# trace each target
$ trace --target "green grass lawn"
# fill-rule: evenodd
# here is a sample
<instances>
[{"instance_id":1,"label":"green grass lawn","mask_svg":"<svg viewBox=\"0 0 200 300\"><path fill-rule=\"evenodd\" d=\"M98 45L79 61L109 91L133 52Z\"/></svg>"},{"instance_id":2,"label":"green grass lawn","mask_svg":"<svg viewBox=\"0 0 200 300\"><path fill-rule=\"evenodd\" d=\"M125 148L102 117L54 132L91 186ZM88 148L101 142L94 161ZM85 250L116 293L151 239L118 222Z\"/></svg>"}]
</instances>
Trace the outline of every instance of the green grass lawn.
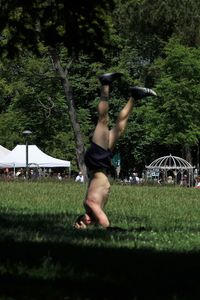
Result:
<instances>
[{"instance_id":1,"label":"green grass lawn","mask_svg":"<svg viewBox=\"0 0 200 300\"><path fill-rule=\"evenodd\" d=\"M70 182L0 182L0 278L4 283L3 293L13 299L22 299L17 297L25 281L29 289L24 291L25 299L36 299L37 289L31 287L42 285L41 299L44 299L44 291L48 294L48 299L111 299L114 290L120 293L125 291L132 295L132 299L139 299L142 294L154 295L161 294L171 299L188 299L183 293L197 292L199 288L200 246L200 190L192 188L187 188L160 186L123 186L112 183L110 195L106 210L112 225L121 229L111 232L95 227L80 231L74 230L72 225L77 215L83 212L82 202L87 186ZM95 292L100 283L103 291L107 290L111 293L102 296L101 291ZM12 281L15 297L10 291L9 286ZM87 286L90 286L90 297L88 293ZM70 285L66 291L66 285ZM56 287L61 284L60 289Z\"/></svg>"},{"instance_id":2,"label":"green grass lawn","mask_svg":"<svg viewBox=\"0 0 200 300\"><path fill-rule=\"evenodd\" d=\"M113 226L117 226L125 230L111 233L109 233L109 239L106 233L98 228L91 227L85 234L74 232L72 225L77 215L83 212L82 201L84 197L86 189L86 185L71 183L49 182L0 182L0 189L1 193L0 206L1 220L0 240L9 239L16 241L49 242L67 242L89 246L113 247L143 248L150 247L156 250L163 250L178 251L182 252L190 250L200 250L200 191L193 188L142 186L130 186L112 185L109 199L106 210ZM83 234L84 239L80 238ZM94 239L98 235L98 239Z\"/></svg>"}]
</instances>

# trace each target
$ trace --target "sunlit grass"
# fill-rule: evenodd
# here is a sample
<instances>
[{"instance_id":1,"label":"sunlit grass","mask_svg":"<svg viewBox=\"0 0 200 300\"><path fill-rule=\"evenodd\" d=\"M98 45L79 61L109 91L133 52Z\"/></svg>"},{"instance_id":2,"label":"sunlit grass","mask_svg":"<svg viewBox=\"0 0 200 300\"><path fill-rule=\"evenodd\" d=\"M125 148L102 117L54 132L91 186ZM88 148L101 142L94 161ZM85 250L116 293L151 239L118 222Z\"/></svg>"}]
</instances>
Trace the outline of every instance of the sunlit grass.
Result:
<instances>
[{"instance_id":1,"label":"sunlit grass","mask_svg":"<svg viewBox=\"0 0 200 300\"><path fill-rule=\"evenodd\" d=\"M106 212L111 221L111 225L120 227L123 231L109 233L104 230L97 228L91 228L85 232L78 232L73 229L73 223L77 215L83 212L82 202L86 191L86 185L77 184L72 182L0 182L0 189L1 193L0 204L1 219L0 240L7 239L18 241L49 242L70 242L70 244L98 246L99 247L126 247L135 249L142 248L152 248L156 250L184 251L200 249L200 191L193 188L142 186L124 186L113 184L108 203L106 207Z\"/></svg>"}]
</instances>

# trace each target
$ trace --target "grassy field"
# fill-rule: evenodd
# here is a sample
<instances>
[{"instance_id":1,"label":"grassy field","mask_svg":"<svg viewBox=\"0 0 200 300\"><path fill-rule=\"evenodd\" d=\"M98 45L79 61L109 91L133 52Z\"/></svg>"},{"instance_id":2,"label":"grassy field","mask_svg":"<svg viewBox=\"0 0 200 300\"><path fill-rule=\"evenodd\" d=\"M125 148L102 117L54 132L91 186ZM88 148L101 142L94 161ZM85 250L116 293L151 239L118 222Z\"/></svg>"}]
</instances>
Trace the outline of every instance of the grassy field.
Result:
<instances>
[{"instance_id":1,"label":"grassy field","mask_svg":"<svg viewBox=\"0 0 200 300\"><path fill-rule=\"evenodd\" d=\"M110 196L106 209L112 225L120 228L115 231L108 231L95 227L81 231L74 230L72 225L77 215L83 212L82 202L87 186L70 182L0 182L0 261L1 299L57 299L117 299L116 294L121 299L156 299L185 299L191 299L191 295L198 294L200 285L200 190L191 188L152 186L124 186L112 184Z\"/></svg>"}]
</instances>

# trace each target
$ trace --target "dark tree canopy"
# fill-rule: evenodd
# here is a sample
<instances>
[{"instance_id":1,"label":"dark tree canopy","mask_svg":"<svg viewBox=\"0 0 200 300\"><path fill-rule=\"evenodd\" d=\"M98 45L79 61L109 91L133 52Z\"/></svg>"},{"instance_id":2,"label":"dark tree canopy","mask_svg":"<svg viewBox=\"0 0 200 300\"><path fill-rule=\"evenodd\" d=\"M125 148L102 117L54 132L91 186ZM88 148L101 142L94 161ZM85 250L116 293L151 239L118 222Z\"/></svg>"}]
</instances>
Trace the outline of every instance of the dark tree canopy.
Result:
<instances>
[{"instance_id":1,"label":"dark tree canopy","mask_svg":"<svg viewBox=\"0 0 200 300\"><path fill-rule=\"evenodd\" d=\"M30 49L38 52L41 41L45 45L55 47L58 43L62 43L68 50L69 52L74 54L82 50L86 50L91 52L99 50L105 43L108 32L108 22L106 15L112 8L113 0L90 0L84 1L76 0L72 1L58 0L28 0L1 0L0 9L0 26L1 38L0 42L1 52L5 54L9 57L13 57L17 54L24 48Z\"/></svg>"},{"instance_id":2,"label":"dark tree canopy","mask_svg":"<svg viewBox=\"0 0 200 300\"><path fill-rule=\"evenodd\" d=\"M114 17L115 17L116 26L121 36L132 46L138 48L144 59L150 59L151 62L157 57L161 55L162 50L166 42L173 36L178 36L185 45L195 47L199 47L200 43L200 13L199 15L200 7L200 1L192 0L145 0L140 1L136 0L126 1L120 0L116 0L117 6Z\"/></svg>"}]
</instances>

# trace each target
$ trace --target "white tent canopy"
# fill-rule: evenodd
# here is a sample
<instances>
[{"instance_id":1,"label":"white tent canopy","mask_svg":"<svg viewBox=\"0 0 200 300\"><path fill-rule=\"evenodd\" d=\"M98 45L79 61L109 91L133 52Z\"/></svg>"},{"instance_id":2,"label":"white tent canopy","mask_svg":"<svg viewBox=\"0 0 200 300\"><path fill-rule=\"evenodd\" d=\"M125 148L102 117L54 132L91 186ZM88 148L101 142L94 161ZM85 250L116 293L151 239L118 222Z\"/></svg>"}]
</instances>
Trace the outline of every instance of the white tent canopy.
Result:
<instances>
[{"instance_id":1,"label":"white tent canopy","mask_svg":"<svg viewBox=\"0 0 200 300\"><path fill-rule=\"evenodd\" d=\"M6 155L11 152L11 151L4 147L0 145L0 159Z\"/></svg>"},{"instance_id":2,"label":"white tent canopy","mask_svg":"<svg viewBox=\"0 0 200 300\"><path fill-rule=\"evenodd\" d=\"M30 167L32 165L31 164L46 168L59 167L69 167L70 169L70 161L63 160L52 157L48 155L43 152L35 145L28 145L28 163ZM26 145L17 145L15 148L6 155L1 158L0 156L0 168L21 168L26 167Z\"/></svg>"}]
</instances>

